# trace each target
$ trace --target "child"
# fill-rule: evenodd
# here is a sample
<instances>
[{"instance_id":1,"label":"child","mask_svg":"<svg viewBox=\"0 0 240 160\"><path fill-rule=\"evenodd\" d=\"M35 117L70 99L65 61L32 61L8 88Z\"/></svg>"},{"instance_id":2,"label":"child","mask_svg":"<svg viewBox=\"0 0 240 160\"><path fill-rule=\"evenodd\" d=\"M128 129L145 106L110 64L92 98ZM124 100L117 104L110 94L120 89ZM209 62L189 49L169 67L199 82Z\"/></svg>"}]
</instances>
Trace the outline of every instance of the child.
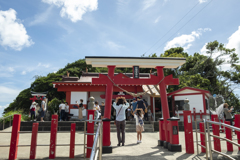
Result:
<instances>
[{"instance_id":1,"label":"child","mask_svg":"<svg viewBox=\"0 0 240 160\"><path fill-rule=\"evenodd\" d=\"M134 112L134 116L136 120L136 125L137 139L137 143L141 143L142 137L142 131L144 131L144 126L143 128L144 123L143 122L144 112L141 107L140 110L138 107Z\"/></svg>"}]
</instances>

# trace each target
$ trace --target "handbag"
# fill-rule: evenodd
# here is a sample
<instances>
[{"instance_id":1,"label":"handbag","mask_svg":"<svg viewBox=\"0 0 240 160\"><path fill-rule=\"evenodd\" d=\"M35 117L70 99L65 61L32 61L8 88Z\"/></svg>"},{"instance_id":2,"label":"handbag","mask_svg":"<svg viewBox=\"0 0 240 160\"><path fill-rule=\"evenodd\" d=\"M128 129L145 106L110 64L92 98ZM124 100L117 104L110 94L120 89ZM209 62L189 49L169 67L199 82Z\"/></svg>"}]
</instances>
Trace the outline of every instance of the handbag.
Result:
<instances>
[{"instance_id":1,"label":"handbag","mask_svg":"<svg viewBox=\"0 0 240 160\"><path fill-rule=\"evenodd\" d=\"M117 117L119 114L123 106L122 105L116 117L117 119ZM114 121L114 125L116 125L116 120Z\"/></svg>"},{"instance_id":2,"label":"handbag","mask_svg":"<svg viewBox=\"0 0 240 160\"><path fill-rule=\"evenodd\" d=\"M146 106L145 111L146 114L148 111Z\"/></svg>"}]
</instances>

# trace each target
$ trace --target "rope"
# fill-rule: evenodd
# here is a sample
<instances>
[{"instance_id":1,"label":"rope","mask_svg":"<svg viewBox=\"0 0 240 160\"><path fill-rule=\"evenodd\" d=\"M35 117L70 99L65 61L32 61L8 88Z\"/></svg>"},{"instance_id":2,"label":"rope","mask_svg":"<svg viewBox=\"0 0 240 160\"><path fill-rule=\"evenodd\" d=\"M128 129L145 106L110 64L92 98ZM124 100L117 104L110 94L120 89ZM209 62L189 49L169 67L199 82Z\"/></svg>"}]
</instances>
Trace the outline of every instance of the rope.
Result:
<instances>
[{"instance_id":1,"label":"rope","mask_svg":"<svg viewBox=\"0 0 240 160\"><path fill-rule=\"evenodd\" d=\"M116 84L114 82L109 76L108 74L107 76L109 79L113 84L113 85L117 87L123 91L129 94L134 97L139 97L140 95L144 95L149 91L151 91L149 90L154 88L152 87L151 89L150 86L148 90L147 91L138 93L136 93L138 94L130 92L120 87ZM163 81L165 77L162 77L164 78L155 85L158 85Z\"/></svg>"}]
</instances>

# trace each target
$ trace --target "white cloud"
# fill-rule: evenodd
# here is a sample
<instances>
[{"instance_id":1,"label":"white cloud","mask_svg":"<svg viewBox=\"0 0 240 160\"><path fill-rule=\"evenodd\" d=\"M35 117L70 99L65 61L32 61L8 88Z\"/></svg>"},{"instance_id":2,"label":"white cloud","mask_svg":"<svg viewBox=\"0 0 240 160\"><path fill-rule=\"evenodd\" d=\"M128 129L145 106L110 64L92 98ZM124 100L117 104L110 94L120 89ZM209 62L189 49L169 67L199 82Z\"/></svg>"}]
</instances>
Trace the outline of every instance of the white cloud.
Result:
<instances>
[{"instance_id":1,"label":"white cloud","mask_svg":"<svg viewBox=\"0 0 240 160\"><path fill-rule=\"evenodd\" d=\"M9 104L6 104L8 105L2 106L0 104L0 110L3 110L9 106Z\"/></svg>"},{"instance_id":2,"label":"white cloud","mask_svg":"<svg viewBox=\"0 0 240 160\"><path fill-rule=\"evenodd\" d=\"M20 92L20 90L11 88L10 87L0 86L0 95L1 99L0 97L0 102L6 102L8 103L13 101Z\"/></svg>"},{"instance_id":3,"label":"white cloud","mask_svg":"<svg viewBox=\"0 0 240 160\"><path fill-rule=\"evenodd\" d=\"M154 23L158 23L160 18L162 17L160 16L156 18L154 22Z\"/></svg>"},{"instance_id":4,"label":"white cloud","mask_svg":"<svg viewBox=\"0 0 240 160\"><path fill-rule=\"evenodd\" d=\"M51 65L47 64L38 63L38 66L36 67L42 67L49 68L49 66Z\"/></svg>"},{"instance_id":5,"label":"white cloud","mask_svg":"<svg viewBox=\"0 0 240 160\"><path fill-rule=\"evenodd\" d=\"M108 41L107 44L109 48L116 50L123 48L126 48L124 46L114 43L116 42Z\"/></svg>"},{"instance_id":6,"label":"white cloud","mask_svg":"<svg viewBox=\"0 0 240 160\"><path fill-rule=\"evenodd\" d=\"M15 71L13 67L8 67L8 71L13 72Z\"/></svg>"},{"instance_id":7,"label":"white cloud","mask_svg":"<svg viewBox=\"0 0 240 160\"><path fill-rule=\"evenodd\" d=\"M226 44L226 48L231 48L229 49L235 48L236 50L236 52L239 56L240 58L240 26L239 26L237 31L232 34L228 39L228 43Z\"/></svg>"},{"instance_id":8,"label":"white cloud","mask_svg":"<svg viewBox=\"0 0 240 160\"><path fill-rule=\"evenodd\" d=\"M24 26L18 18L17 20L16 14L17 14L15 10L10 8L9 10L5 11L0 11L0 45L4 46L5 47L9 47L15 50L19 50L18 51L22 50L22 48L31 46L34 43L31 39L26 30Z\"/></svg>"},{"instance_id":9,"label":"white cloud","mask_svg":"<svg viewBox=\"0 0 240 160\"><path fill-rule=\"evenodd\" d=\"M21 74L22 75L26 75L26 71L22 71Z\"/></svg>"},{"instance_id":10,"label":"white cloud","mask_svg":"<svg viewBox=\"0 0 240 160\"><path fill-rule=\"evenodd\" d=\"M207 31L211 31L211 29L209 28L203 28L205 29L200 28L196 31L192 31L191 34L188 35L184 34L180 36L176 37L172 40L168 42L167 43L165 47L164 46L164 50L165 50L176 47L183 47L185 51L186 50L189 49L192 45L191 43L193 42L202 35L202 33Z\"/></svg>"},{"instance_id":11,"label":"white cloud","mask_svg":"<svg viewBox=\"0 0 240 160\"><path fill-rule=\"evenodd\" d=\"M200 3L204 3L208 1L209 0L199 0Z\"/></svg>"},{"instance_id":12,"label":"white cloud","mask_svg":"<svg viewBox=\"0 0 240 160\"><path fill-rule=\"evenodd\" d=\"M232 34L228 39L228 41L226 45L225 46L225 47L230 49L235 48L236 50L236 55L237 53L240 58L240 26L239 26L237 31ZM231 65L226 63L221 66L221 67L222 70L227 71L225 70L229 70L231 69ZM207 42L202 48L200 51L200 53L206 56L210 56L207 54L206 53L207 49L206 48ZM221 58L225 60L225 62L229 61L231 59L229 55L225 55L221 57ZM213 55L213 59L220 55L220 52L216 51Z\"/></svg>"},{"instance_id":13,"label":"white cloud","mask_svg":"<svg viewBox=\"0 0 240 160\"><path fill-rule=\"evenodd\" d=\"M143 10L145 10L153 6L154 6L154 5L156 1L157 0L144 0L143 3Z\"/></svg>"},{"instance_id":14,"label":"white cloud","mask_svg":"<svg viewBox=\"0 0 240 160\"><path fill-rule=\"evenodd\" d=\"M35 15L34 18L35 19L28 24L31 26L32 26L43 23L44 22L47 20L51 12L52 8L52 6L48 7L50 8L46 8L48 9L43 12L43 13Z\"/></svg>"},{"instance_id":15,"label":"white cloud","mask_svg":"<svg viewBox=\"0 0 240 160\"><path fill-rule=\"evenodd\" d=\"M65 17L69 18L72 22L78 22L76 21L82 20L82 16L87 12L91 12L92 11L97 10L98 6L98 0L41 0L44 2L49 4L53 4L57 6L58 7L62 7L61 11L60 12L61 17Z\"/></svg>"}]
</instances>

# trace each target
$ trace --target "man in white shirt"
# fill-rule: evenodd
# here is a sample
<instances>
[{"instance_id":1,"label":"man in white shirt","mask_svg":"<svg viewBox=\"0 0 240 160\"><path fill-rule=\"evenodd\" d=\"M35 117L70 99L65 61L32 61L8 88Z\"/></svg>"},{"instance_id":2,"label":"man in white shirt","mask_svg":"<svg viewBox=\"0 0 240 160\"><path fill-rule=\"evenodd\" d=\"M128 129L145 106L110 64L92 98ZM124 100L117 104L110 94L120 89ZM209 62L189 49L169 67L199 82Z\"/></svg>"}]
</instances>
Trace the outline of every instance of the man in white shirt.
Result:
<instances>
[{"instance_id":1,"label":"man in white shirt","mask_svg":"<svg viewBox=\"0 0 240 160\"><path fill-rule=\"evenodd\" d=\"M125 97L118 97L117 99L116 97L116 101L113 104L113 106L116 110L116 122L117 130L118 144L117 144L119 147L121 142L123 147L124 146L125 140L125 123L126 123L125 121L126 117L125 110L129 107L129 103L126 101ZM122 137L120 137L120 132L122 133Z\"/></svg>"},{"instance_id":2,"label":"man in white shirt","mask_svg":"<svg viewBox=\"0 0 240 160\"><path fill-rule=\"evenodd\" d=\"M43 119L45 115L46 109L46 103L47 99L48 98L44 97L42 99L41 105L42 109L41 114L41 119L42 123L44 120Z\"/></svg>"},{"instance_id":3,"label":"man in white shirt","mask_svg":"<svg viewBox=\"0 0 240 160\"><path fill-rule=\"evenodd\" d=\"M66 119L65 118L65 107L66 107L62 99L60 106L59 104L59 108L60 116L60 121L64 120L63 121Z\"/></svg>"}]
</instances>

